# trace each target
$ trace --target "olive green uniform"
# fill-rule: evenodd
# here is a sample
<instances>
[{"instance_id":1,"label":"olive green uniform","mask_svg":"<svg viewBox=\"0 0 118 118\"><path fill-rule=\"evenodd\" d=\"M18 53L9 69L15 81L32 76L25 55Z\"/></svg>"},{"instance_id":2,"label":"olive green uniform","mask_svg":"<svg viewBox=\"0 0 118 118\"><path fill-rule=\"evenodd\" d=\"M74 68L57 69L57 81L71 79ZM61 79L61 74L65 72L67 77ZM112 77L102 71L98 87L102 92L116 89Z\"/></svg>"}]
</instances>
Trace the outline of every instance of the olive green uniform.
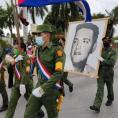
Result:
<instances>
[{"instance_id":1,"label":"olive green uniform","mask_svg":"<svg viewBox=\"0 0 118 118\"><path fill-rule=\"evenodd\" d=\"M113 84L114 70L113 71L115 63L117 58L117 54L116 54L115 50L114 50L110 47L106 49L103 49L102 56L104 59L104 60L105 61L101 62L99 70L99 77L97 81L97 88L98 86L96 96L94 103L94 107L95 106L98 108L100 108L103 100L104 92L104 86L106 82L106 84L108 92L108 96L107 94L108 100L109 100L113 101L114 99Z\"/></svg>"},{"instance_id":2,"label":"olive green uniform","mask_svg":"<svg viewBox=\"0 0 118 118\"><path fill-rule=\"evenodd\" d=\"M72 92L73 90L73 83L69 80L68 79L68 72L64 72L62 78L64 83L69 87L69 91ZM54 45L58 45L63 46L59 43L58 39L53 39L52 41ZM64 54L66 58L66 54L64 52ZM62 48L63 48L63 47L62 46Z\"/></svg>"},{"instance_id":3,"label":"olive green uniform","mask_svg":"<svg viewBox=\"0 0 118 118\"><path fill-rule=\"evenodd\" d=\"M73 84L67 79L68 75L68 72L64 72L63 76L62 79L63 77L63 82L70 87L73 87Z\"/></svg>"},{"instance_id":4,"label":"olive green uniform","mask_svg":"<svg viewBox=\"0 0 118 118\"><path fill-rule=\"evenodd\" d=\"M51 74L52 74L50 79L47 82L42 75L39 75L39 79L37 84L35 88L40 87L44 90L44 93L42 97L40 98L34 97L36 96L31 95L28 101L28 102L25 113L24 118L35 118L36 116L36 114L40 109L43 104L45 108L46 108L48 116L48 118L58 118L57 103L57 99L60 95L61 94L60 90L55 87L55 85L58 81L62 79L63 71L63 66L61 70L55 70L55 67L58 62L60 62L64 67L64 64L65 58L63 54L63 50L60 46L56 46L51 43L49 43L47 47L43 48L39 48L38 52L38 56L39 56L42 62ZM60 53L58 56L57 52L60 51L61 51L62 55Z\"/></svg>"},{"instance_id":5,"label":"olive green uniform","mask_svg":"<svg viewBox=\"0 0 118 118\"><path fill-rule=\"evenodd\" d=\"M19 88L20 84L24 84L26 89L26 94L24 96L26 99L27 101L32 91L33 87L33 83L32 78L31 80L29 74L26 73L26 66L28 66L27 61L29 59L27 55L25 53L21 54L23 55L23 60L16 63L16 65L21 75L21 79L17 79L19 78L15 77L15 83L12 89L11 97L10 98L10 102L8 106L8 110L7 110L5 118L13 118L16 107L19 99L21 95L20 92Z\"/></svg>"}]
</instances>

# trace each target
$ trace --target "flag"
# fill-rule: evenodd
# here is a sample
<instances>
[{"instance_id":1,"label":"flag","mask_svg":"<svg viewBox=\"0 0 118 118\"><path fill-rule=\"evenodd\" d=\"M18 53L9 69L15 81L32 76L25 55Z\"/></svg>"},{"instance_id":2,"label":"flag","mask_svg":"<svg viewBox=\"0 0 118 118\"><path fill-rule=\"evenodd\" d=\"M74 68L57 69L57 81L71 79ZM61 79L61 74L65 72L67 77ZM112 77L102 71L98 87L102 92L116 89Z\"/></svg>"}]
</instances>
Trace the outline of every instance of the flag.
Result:
<instances>
[{"instance_id":1,"label":"flag","mask_svg":"<svg viewBox=\"0 0 118 118\"><path fill-rule=\"evenodd\" d=\"M56 4L68 2L81 1L79 0L18 0L19 7L20 6L25 7L23 6L32 7L40 7L46 5L52 4Z\"/></svg>"},{"instance_id":2,"label":"flag","mask_svg":"<svg viewBox=\"0 0 118 118\"><path fill-rule=\"evenodd\" d=\"M47 5L53 4L57 4L69 2L74 2L78 5L78 9L79 7L81 12L82 11L83 14L86 22L89 21L91 21L92 17L91 19L91 14L89 5L87 1L85 0L18 0L18 5L22 7L41 7Z\"/></svg>"},{"instance_id":3,"label":"flag","mask_svg":"<svg viewBox=\"0 0 118 118\"><path fill-rule=\"evenodd\" d=\"M78 1L79 2L76 1L75 3L78 7L81 13L82 13L84 17L86 22L87 22L91 21L92 17L91 19L91 13L89 5L87 2L88 1L82 0Z\"/></svg>"}]
</instances>

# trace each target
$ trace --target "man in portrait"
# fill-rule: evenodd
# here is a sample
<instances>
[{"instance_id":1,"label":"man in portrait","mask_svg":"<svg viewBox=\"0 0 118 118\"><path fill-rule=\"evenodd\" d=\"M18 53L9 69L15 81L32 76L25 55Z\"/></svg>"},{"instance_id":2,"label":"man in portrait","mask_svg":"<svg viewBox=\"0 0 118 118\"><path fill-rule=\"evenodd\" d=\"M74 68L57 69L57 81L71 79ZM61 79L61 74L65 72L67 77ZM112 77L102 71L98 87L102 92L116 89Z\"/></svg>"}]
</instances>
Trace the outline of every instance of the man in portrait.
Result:
<instances>
[{"instance_id":1,"label":"man in portrait","mask_svg":"<svg viewBox=\"0 0 118 118\"><path fill-rule=\"evenodd\" d=\"M86 65L87 59L89 55L90 54L95 50L98 37L99 33L99 29L98 26L97 26L92 23L82 23L84 24L80 24L76 26L76 30L74 38L71 49L71 53L70 54L72 63L74 67L77 71L83 72Z\"/></svg>"}]
</instances>

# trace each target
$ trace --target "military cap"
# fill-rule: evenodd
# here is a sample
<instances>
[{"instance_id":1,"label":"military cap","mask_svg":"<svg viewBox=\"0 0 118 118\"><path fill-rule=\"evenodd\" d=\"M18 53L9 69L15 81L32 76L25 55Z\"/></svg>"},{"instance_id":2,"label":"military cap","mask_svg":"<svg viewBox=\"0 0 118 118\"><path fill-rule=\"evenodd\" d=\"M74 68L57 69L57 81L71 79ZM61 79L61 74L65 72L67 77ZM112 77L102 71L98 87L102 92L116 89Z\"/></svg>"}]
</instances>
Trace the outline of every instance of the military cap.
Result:
<instances>
[{"instance_id":1,"label":"military cap","mask_svg":"<svg viewBox=\"0 0 118 118\"><path fill-rule=\"evenodd\" d=\"M37 27L37 31L36 29L37 33L45 32L49 32L52 33L53 32L52 27L51 25L44 24L42 25L38 25Z\"/></svg>"},{"instance_id":2,"label":"military cap","mask_svg":"<svg viewBox=\"0 0 118 118\"><path fill-rule=\"evenodd\" d=\"M37 25L35 24L31 24L31 32L32 34L36 34Z\"/></svg>"}]
</instances>

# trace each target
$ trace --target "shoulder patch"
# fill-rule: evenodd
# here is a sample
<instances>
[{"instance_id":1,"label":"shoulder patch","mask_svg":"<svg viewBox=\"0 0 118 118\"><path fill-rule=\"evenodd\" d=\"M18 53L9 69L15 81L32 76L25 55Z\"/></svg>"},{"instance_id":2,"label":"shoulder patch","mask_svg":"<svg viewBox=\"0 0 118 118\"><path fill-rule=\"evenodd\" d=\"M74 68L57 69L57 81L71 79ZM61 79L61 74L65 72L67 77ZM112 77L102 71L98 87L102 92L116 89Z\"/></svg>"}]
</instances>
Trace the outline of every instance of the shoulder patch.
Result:
<instances>
[{"instance_id":1,"label":"shoulder patch","mask_svg":"<svg viewBox=\"0 0 118 118\"><path fill-rule=\"evenodd\" d=\"M61 71L63 68L63 63L61 61L57 61L59 62L56 62L55 67L56 72L57 71Z\"/></svg>"},{"instance_id":2,"label":"shoulder patch","mask_svg":"<svg viewBox=\"0 0 118 118\"><path fill-rule=\"evenodd\" d=\"M57 50L57 51L56 53L58 57L61 57L63 54L62 50Z\"/></svg>"}]
</instances>

